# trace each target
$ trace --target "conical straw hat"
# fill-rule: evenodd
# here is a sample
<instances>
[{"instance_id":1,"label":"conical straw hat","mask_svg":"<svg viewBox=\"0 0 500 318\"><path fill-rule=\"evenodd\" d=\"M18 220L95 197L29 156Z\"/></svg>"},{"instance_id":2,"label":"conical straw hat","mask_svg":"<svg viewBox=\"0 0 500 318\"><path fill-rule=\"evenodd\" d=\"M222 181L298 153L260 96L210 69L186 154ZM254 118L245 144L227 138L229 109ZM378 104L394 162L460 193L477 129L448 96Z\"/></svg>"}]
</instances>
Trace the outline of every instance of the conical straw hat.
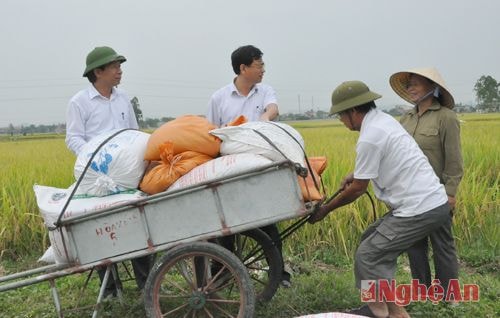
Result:
<instances>
[{"instance_id":1,"label":"conical straw hat","mask_svg":"<svg viewBox=\"0 0 500 318\"><path fill-rule=\"evenodd\" d=\"M405 71L394 73L390 78L390 84L392 88L398 95L409 103L414 104L411 100L408 92L407 91L407 87L409 80L411 74L416 74L424 77L428 79L436 84L440 87L440 93L438 98L442 106L447 107L451 109L454 107L454 99L446 85L443 79L439 73L436 68L430 67L432 68L420 68L412 69Z\"/></svg>"}]
</instances>

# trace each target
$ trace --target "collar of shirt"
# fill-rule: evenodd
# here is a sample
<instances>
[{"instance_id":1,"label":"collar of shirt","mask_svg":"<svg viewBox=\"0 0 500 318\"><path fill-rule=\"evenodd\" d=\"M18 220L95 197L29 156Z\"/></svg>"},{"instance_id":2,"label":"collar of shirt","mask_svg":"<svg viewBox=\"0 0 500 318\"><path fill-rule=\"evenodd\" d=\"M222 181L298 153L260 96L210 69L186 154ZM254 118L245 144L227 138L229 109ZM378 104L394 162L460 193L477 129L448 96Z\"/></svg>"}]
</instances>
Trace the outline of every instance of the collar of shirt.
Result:
<instances>
[{"instance_id":1,"label":"collar of shirt","mask_svg":"<svg viewBox=\"0 0 500 318\"><path fill-rule=\"evenodd\" d=\"M99 97L107 99L98 92L96 88L92 85L90 85L89 90L89 97L91 100L97 97ZM116 95L116 91L115 87L112 87L112 90L111 95L109 100L113 100L114 99Z\"/></svg>"},{"instance_id":2,"label":"collar of shirt","mask_svg":"<svg viewBox=\"0 0 500 318\"><path fill-rule=\"evenodd\" d=\"M379 113L378 109L370 109L365 115L363 118L362 123L361 121L360 134L365 131L364 130L364 129L369 123L372 119L374 117Z\"/></svg>"},{"instance_id":3,"label":"collar of shirt","mask_svg":"<svg viewBox=\"0 0 500 318\"><path fill-rule=\"evenodd\" d=\"M442 107L438 101L434 100L430 107L426 111L431 110L433 111L438 110ZM409 112L409 114L414 115L417 113L417 106L414 106Z\"/></svg>"},{"instance_id":4,"label":"collar of shirt","mask_svg":"<svg viewBox=\"0 0 500 318\"><path fill-rule=\"evenodd\" d=\"M236 94L240 96L243 96L238 90L234 83L234 79L233 82L231 84L231 92L232 94ZM258 91L258 89L257 85L254 85L250 91L247 97L247 98L251 96Z\"/></svg>"}]
</instances>

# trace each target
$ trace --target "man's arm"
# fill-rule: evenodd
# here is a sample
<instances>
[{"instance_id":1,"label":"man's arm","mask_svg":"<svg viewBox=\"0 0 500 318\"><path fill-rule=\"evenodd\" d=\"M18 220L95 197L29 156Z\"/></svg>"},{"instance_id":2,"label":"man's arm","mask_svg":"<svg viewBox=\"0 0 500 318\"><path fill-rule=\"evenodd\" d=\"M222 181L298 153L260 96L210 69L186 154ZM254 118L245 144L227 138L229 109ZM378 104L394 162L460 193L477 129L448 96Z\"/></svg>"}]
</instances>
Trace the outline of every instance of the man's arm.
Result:
<instances>
[{"instance_id":1,"label":"man's arm","mask_svg":"<svg viewBox=\"0 0 500 318\"><path fill-rule=\"evenodd\" d=\"M260 120L263 121L271 121L275 119L279 114L278 105L274 103L273 103L266 105L265 112L261 115Z\"/></svg>"},{"instance_id":2,"label":"man's arm","mask_svg":"<svg viewBox=\"0 0 500 318\"><path fill-rule=\"evenodd\" d=\"M139 129L139 126L135 112L132 105L129 100L129 119L128 128Z\"/></svg>"},{"instance_id":3,"label":"man's arm","mask_svg":"<svg viewBox=\"0 0 500 318\"><path fill-rule=\"evenodd\" d=\"M309 223L315 223L321 220L325 217L332 211L340 207L348 204L354 201L366 192L368 185L370 180L356 179L351 174L343 180L342 184L343 191L335 198L327 204L320 207L308 220Z\"/></svg>"},{"instance_id":4,"label":"man's arm","mask_svg":"<svg viewBox=\"0 0 500 318\"><path fill-rule=\"evenodd\" d=\"M69 150L71 150L76 156L86 142L84 138L85 134L84 120L83 122L82 115L78 107L74 102L70 102L67 112L66 119L66 135L65 142Z\"/></svg>"}]
</instances>

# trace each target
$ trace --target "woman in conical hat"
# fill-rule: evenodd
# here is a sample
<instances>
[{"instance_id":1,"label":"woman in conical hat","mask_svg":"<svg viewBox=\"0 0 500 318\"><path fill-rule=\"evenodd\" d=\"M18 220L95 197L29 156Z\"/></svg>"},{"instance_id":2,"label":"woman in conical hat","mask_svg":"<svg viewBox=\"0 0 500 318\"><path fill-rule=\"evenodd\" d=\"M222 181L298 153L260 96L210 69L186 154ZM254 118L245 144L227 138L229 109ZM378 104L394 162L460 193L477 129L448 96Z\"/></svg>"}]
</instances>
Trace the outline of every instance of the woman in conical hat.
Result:
<instances>
[{"instance_id":1,"label":"woman in conical hat","mask_svg":"<svg viewBox=\"0 0 500 318\"><path fill-rule=\"evenodd\" d=\"M454 209L456 201L455 197L457 189L463 174L463 165L460 142L460 126L456 114L452 109L454 105L454 99L438 71L434 68L419 68L395 73L390 78L390 85L397 94L415 107L401 117L400 122L405 129L412 135L421 149L427 157L436 174L444 186L449 199L450 206ZM458 278L458 265L450 221L435 232L430 237L432 245L436 276L446 291L450 280ZM432 280L428 257L428 239L426 238L418 243L408 250L411 271L414 278L430 287Z\"/></svg>"}]
</instances>

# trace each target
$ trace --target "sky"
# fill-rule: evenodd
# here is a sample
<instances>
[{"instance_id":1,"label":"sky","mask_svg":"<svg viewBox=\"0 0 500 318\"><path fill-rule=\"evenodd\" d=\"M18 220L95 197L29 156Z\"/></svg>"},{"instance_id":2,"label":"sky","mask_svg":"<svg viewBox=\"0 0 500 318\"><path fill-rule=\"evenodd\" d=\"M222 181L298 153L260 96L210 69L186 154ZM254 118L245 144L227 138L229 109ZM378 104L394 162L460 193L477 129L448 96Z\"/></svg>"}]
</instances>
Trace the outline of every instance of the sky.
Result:
<instances>
[{"instance_id":1,"label":"sky","mask_svg":"<svg viewBox=\"0 0 500 318\"><path fill-rule=\"evenodd\" d=\"M253 44L263 51L266 70L263 82L273 86L277 93L280 113L303 112L309 109L329 111L332 90L346 80L362 80L374 91L384 96L376 104L386 108L405 103L390 87L388 80L391 74L412 68L433 66L439 70L457 103L475 103L474 84L483 75L489 75L500 81L499 0L342 0L256 0L252 1L226 0L141 0L3 0L0 12L0 60L2 72L0 79L0 127L14 126L64 123L68 101L76 93L90 84L83 76L86 55L96 46L110 46L128 59L122 66L123 74L120 86L131 97L137 96L145 118L175 117L187 114L205 114L209 98L214 91L231 82L234 76L230 59L231 51L242 45Z\"/></svg>"}]
</instances>

